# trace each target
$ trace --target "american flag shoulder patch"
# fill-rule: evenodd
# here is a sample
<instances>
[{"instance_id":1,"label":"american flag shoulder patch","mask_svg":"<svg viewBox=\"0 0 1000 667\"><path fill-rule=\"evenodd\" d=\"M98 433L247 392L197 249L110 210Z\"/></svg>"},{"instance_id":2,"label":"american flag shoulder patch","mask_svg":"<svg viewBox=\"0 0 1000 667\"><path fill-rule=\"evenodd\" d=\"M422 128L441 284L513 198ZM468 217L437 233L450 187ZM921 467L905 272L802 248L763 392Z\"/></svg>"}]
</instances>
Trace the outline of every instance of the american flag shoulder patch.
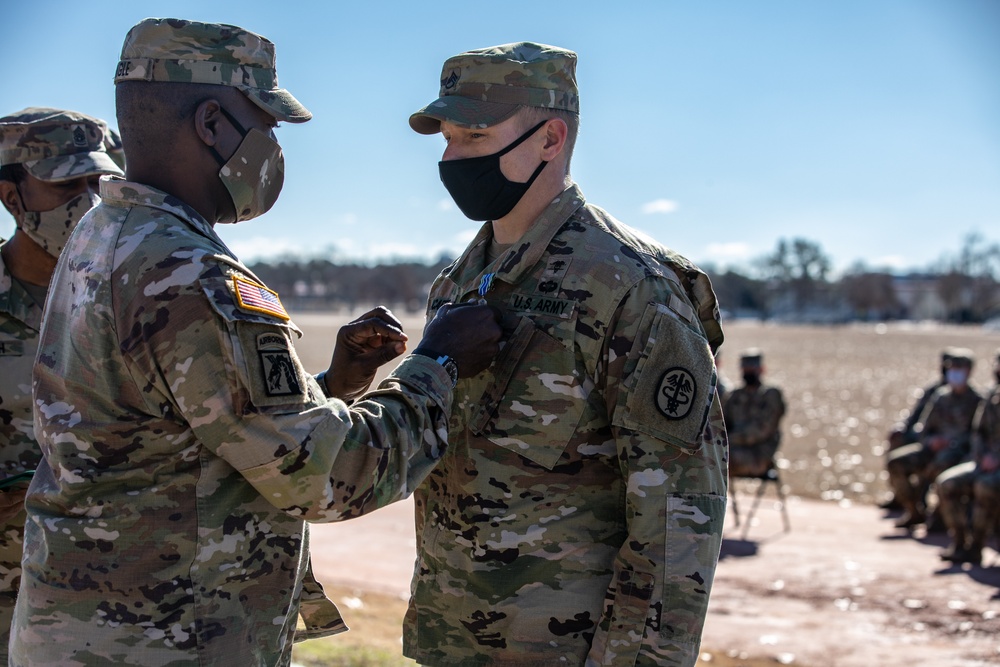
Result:
<instances>
[{"instance_id":1,"label":"american flag shoulder patch","mask_svg":"<svg viewBox=\"0 0 1000 667\"><path fill-rule=\"evenodd\" d=\"M237 306L245 310L270 315L285 321L291 320L283 306L276 292L256 283L239 276L232 275L233 287Z\"/></svg>"}]
</instances>

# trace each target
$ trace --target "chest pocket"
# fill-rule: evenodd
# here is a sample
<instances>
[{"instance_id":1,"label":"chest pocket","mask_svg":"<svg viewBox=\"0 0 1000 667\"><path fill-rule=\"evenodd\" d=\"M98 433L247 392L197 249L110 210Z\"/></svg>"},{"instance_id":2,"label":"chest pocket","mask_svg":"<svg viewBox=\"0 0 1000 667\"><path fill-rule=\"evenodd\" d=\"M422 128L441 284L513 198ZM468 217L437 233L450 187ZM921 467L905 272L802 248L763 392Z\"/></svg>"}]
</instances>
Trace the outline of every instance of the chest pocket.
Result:
<instances>
[{"instance_id":1,"label":"chest pocket","mask_svg":"<svg viewBox=\"0 0 1000 667\"><path fill-rule=\"evenodd\" d=\"M491 369L493 375L468 425L472 432L549 470L554 467L569 443L583 416L591 385L576 367L573 340L576 322L575 311L572 316L542 327L530 317L522 315L517 325Z\"/></svg>"}]
</instances>

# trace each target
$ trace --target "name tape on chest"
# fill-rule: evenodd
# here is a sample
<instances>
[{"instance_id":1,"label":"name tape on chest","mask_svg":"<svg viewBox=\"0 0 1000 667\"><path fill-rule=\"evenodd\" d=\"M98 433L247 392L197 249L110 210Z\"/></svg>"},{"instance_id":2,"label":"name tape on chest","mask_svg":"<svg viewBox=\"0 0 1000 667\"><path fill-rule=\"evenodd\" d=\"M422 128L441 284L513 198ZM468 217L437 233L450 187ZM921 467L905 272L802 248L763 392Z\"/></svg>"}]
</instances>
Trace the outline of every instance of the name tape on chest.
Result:
<instances>
[{"instance_id":1,"label":"name tape on chest","mask_svg":"<svg viewBox=\"0 0 1000 667\"><path fill-rule=\"evenodd\" d=\"M238 307L244 310L270 315L285 321L291 320L279 298L277 292L241 277L236 275L232 276L235 299Z\"/></svg>"}]
</instances>

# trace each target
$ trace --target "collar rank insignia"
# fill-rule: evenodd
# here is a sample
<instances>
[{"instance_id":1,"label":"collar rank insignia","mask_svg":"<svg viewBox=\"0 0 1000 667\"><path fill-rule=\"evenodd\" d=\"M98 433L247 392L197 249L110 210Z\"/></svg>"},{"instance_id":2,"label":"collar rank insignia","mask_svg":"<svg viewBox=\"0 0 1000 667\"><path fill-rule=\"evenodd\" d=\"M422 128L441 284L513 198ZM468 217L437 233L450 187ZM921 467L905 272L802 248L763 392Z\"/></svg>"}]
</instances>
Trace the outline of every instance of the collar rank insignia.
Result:
<instances>
[{"instance_id":1,"label":"collar rank insignia","mask_svg":"<svg viewBox=\"0 0 1000 667\"><path fill-rule=\"evenodd\" d=\"M245 310L270 315L285 321L291 320L283 306L276 292L249 280L234 275L232 276L234 293L238 307Z\"/></svg>"}]
</instances>

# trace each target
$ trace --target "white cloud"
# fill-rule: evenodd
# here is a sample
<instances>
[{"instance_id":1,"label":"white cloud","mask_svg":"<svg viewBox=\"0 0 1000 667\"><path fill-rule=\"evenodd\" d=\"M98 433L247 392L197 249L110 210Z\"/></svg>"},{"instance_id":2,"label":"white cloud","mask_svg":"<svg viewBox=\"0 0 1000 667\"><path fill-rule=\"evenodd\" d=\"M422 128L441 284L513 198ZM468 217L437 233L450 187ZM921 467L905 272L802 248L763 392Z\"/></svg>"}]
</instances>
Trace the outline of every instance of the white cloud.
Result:
<instances>
[{"instance_id":1,"label":"white cloud","mask_svg":"<svg viewBox=\"0 0 1000 667\"><path fill-rule=\"evenodd\" d=\"M677 210L678 206L677 202L667 199L658 199L646 203L642 205L641 210L642 214L668 214Z\"/></svg>"},{"instance_id":2,"label":"white cloud","mask_svg":"<svg viewBox=\"0 0 1000 667\"><path fill-rule=\"evenodd\" d=\"M359 222L359 218L357 214L351 212L347 212L339 216L337 223L351 226L355 225Z\"/></svg>"},{"instance_id":3,"label":"white cloud","mask_svg":"<svg viewBox=\"0 0 1000 667\"><path fill-rule=\"evenodd\" d=\"M479 231L479 227L471 227L458 233L453 237L455 244L462 248L468 245L475 237Z\"/></svg>"},{"instance_id":4,"label":"white cloud","mask_svg":"<svg viewBox=\"0 0 1000 667\"><path fill-rule=\"evenodd\" d=\"M291 254L304 255L305 249L298 244L278 238L258 236L247 239L226 242L234 254L244 262L259 260L267 260Z\"/></svg>"},{"instance_id":5,"label":"white cloud","mask_svg":"<svg viewBox=\"0 0 1000 667\"><path fill-rule=\"evenodd\" d=\"M912 262L899 255L888 255L873 259L869 262L870 266L880 269L886 268L889 269L905 269L912 266Z\"/></svg>"},{"instance_id":6,"label":"white cloud","mask_svg":"<svg viewBox=\"0 0 1000 667\"><path fill-rule=\"evenodd\" d=\"M747 243L739 242L731 242L727 243L710 243L706 248L707 260L714 261L726 260L730 261L747 259L751 257L752 249Z\"/></svg>"},{"instance_id":7,"label":"white cloud","mask_svg":"<svg viewBox=\"0 0 1000 667\"><path fill-rule=\"evenodd\" d=\"M452 199L448 198L443 198L438 201L436 206L438 210L443 211L449 211L454 209L455 205Z\"/></svg>"}]
</instances>

